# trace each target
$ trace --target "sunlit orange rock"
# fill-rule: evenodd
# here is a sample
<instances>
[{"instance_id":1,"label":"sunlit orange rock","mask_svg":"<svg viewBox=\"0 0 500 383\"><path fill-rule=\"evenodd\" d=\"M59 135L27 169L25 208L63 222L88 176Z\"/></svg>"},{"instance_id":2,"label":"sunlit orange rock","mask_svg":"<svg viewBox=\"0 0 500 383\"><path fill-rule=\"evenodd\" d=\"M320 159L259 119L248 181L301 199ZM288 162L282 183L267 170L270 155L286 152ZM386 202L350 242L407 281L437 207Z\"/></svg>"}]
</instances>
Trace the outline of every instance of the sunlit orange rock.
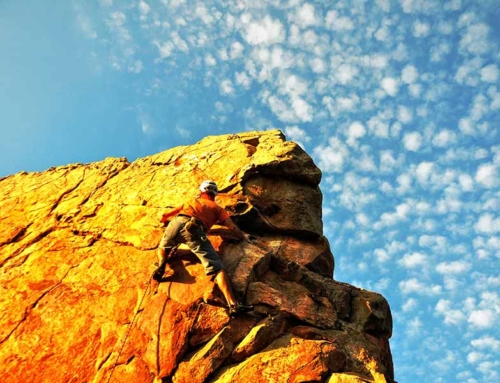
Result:
<instances>
[{"instance_id":1,"label":"sunlit orange rock","mask_svg":"<svg viewBox=\"0 0 500 383\"><path fill-rule=\"evenodd\" d=\"M126 159L108 159L95 163L56 167L40 173L20 173L0 179L0 375L5 383L32 382L42 383L73 382L307 382L394 382L389 342L392 332L392 317L387 301L380 295L334 280L334 259L322 230L320 172L308 155L295 143L287 141L279 130L209 137L191 146L179 147L129 163ZM254 236L252 243L239 243L222 227L214 227L209 236L225 264L239 299L255 306L255 312L234 318L228 316L219 292L196 258L185 249L180 249L162 283L151 283L156 247L164 228L159 219L165 210L197 195L198 185L205 179L216 179L221 191L217 199L242 229Z\"/></svg>"}]
</instances>

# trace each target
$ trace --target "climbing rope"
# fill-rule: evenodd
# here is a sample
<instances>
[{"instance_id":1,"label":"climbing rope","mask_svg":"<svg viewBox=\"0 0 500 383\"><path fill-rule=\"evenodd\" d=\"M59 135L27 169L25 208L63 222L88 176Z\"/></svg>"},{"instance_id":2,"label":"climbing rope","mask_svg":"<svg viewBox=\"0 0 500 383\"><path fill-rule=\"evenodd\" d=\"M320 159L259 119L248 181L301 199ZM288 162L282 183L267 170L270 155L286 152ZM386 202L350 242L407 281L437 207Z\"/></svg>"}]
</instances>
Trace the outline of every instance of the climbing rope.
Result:
<instances>
[{"instance_id":1,"label":"climbing rope","mask_svg":"<svg viewBox=\"0 0 500 383\"><path fill-rule=\"evenodd\" d=\"M120 357L127 340L128 337L132 328L132 326L139 312L146 295L148 290L151 285L152 277L153 279L154 271L153 273L148 280L143 294L138 307L133 317L131 322L129 323L128 328L121 346L114 363L112 367L111 366L111 371L107 380L106 383L109 383L113 374L114 370L118 363L119 357Z\"/></svg>"},{"instance_id":2,"label":"climbing rope","mask_svg":"<svg viewBox=\"0 0 500 383\"><path fill-rule=\"evenodd\" d=\"M143 294L136 311L129 325L123 341L117 356L113 365L107 381L105 383L109 383L113 374L114 370L117 365L120 356L126 343L128 337L132 328L132 326L139 312L148 290L151 285L151 282L156 272L156 269L151 275L148 280ZM177 251L178 245L175 245L170 251L166 258L167 260L174 256Z\"/></svg>"}]
</instances>

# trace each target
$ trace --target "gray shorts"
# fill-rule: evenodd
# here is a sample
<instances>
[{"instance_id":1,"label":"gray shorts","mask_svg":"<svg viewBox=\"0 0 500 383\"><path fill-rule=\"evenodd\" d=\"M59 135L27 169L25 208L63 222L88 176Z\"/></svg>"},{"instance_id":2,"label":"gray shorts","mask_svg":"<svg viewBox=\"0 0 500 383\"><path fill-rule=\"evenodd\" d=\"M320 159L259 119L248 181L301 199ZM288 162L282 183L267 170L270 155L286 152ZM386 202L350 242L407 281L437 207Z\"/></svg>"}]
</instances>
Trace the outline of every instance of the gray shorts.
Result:
<instances>
[{"instance_id":1,"label":"gray shorts","mask_svg":"<svg viewBox=\"0 0 500 383\"><path fill-rule=\"evenodd\" d=\"M185 228L186 223L190 220L188 217L181 216L177 216L169 223L165 230L159 245L160 247L164 248L167 252L177 244L186 244L194 254L198 257L204 268L206 275L212 275L224 268L222 262L210 241L207 237L201 225L197 225L194 233L189 233Z\"/></svg>"}]
</instances>

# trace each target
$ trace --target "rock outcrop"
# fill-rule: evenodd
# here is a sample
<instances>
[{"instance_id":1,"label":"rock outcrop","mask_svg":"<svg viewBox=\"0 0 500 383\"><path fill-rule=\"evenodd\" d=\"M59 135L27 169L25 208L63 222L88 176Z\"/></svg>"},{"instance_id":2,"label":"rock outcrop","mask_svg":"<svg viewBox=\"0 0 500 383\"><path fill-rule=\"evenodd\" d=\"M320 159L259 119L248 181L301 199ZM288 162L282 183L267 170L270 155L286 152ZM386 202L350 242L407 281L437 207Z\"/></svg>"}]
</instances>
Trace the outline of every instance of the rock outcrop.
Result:
<instances>
[{"instance_id":1,"label":"rock outcrop","mask_svg":"<svg viewBox=\"0 0 500 383\"><path fill-rule=\"evenodd\" d=\"M279 130L204 138L193 146L179 147L129 163L126 159L110 159L86 165L78 164L53 168L41 173L19 173L0 180L0 308L0 375L4 383L43 382L175 382L327 382L331 383L394 382L389 340L392 329L391 313L387 302L381 295L333 280L334 259L322 230L320 172L311 159L299 146L286 140ZM240 227L255 238L251 243L236 242L224 227L215 227L210 233L210 238L224 262L240 299L256 307L253 313L230 318L220 301L220 294L195 257L186 250L180 250L172 264L173 271L159 284L151 283L156 247L164 229L159 219L168 207L177 206L197 193L198 185L205 179L216 179L221 191L217 199Z\"/></svg>"}]
</instances>

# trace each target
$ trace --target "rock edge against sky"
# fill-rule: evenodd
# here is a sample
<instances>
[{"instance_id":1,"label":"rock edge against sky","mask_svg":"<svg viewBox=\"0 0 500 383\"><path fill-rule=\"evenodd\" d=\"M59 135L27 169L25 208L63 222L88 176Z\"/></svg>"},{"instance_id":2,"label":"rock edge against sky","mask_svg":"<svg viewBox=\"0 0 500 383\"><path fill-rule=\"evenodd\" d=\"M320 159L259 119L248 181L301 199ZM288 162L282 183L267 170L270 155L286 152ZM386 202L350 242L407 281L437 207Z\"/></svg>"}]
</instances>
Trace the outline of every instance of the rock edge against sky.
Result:
<instances>
[{"instance_id":1,"label":"rock edge against sky","mask_svg":"<svg viewBox=\"0 0 500 383\"><path fill-rule=\"evenodd\" d=\"M0 246L1 282L0 373L7 383L23 381L52 382L147 382L305 382L394 382L394 376L389 341L392 334L392 318L388 303L381 295L333 280L334 259L323 233L321 210L320 172L311 159L297 144L287 141L279 130L208 137L191 146L179 147L129 163L126 159L109 158L100 162L56 167L40 173L19 173L0 180ZM198 185L205 179L217 180L221 192L217 199L242 229L256 237L252 243L239 243L222 227L215 227L209 235L230 274L239 299L256 306L254 313L230 319L220 301L220 295L198 261L187 251L181 251L172 264L174 273L157 286L149 283L155 259L155 249L163 230L159 218L164 210L197 195Z\"/></svg>"}]
</instances>

